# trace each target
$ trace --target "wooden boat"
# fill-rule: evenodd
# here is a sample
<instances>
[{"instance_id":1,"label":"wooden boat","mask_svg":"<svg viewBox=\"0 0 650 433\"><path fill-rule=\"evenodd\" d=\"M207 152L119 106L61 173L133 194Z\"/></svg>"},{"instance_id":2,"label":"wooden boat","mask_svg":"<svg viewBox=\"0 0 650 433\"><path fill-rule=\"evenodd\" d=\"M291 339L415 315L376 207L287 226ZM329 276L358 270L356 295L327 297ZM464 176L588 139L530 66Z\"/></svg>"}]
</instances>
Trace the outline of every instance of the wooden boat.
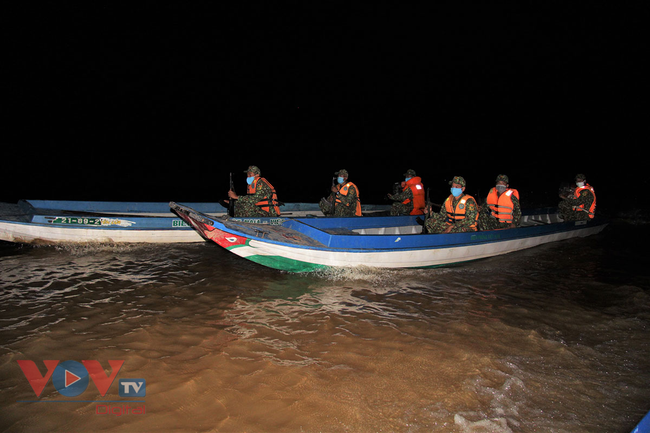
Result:
<instances>
[{"instance_id":1,"label":"wooden boat","mask_svg":"<svg viewBox=\"0 0 650 433\"><path fill-rule=\"evenodd\" d=\"M0 203L0 241L20 243L49 245L63 243L171 243L204 242L203 238L180 218L171 212L168 202L132 202L78 201L22 200L15 204ZM288 217L315 215L323 215L317 203L287 203L281 207L282 214ZM203 214L215 217L227 215L227 209L218 203L187 203L187 205L200 210ZM364 208L368 212L385 211L388 207L368 205Z\"/></svg>"},{"instance_id":2,"label":"wooden boat","mask_svg":"<svg viewBox=\"0 0 650 433\"><path fill-rule=\"evenodd\" d=\"M22 200L15 204L3 203L0 209L0 240L9 242L48 245L64 243L157 243L200 242L204 240L180 219L170 212L167 203L93 202ZM202 204L203 211L213 216L225 215L228 210L217 204L211 207L207 204Z\"/></svg>"},{"instance_id":3,"label":"wooden boat","mask_svg":"<svg viewBox=\"0 0 650 433\"><path fill-rule=\"evenodd\" d=\"M596 234L605 228L607 221L596 217L593 221L563 222L553 209L545 209L526 213L522 218L521 228L453 234L421 234L422 228L415 216L331 218L323 217L259 219L241 219L225 217L210 217L191 208L171 202L169 207L205 238L248 260L276 269L297 272L311 271L328 267L350 267L361 266L387 268L424 268L451 265L508 253L550 242Z\"/></svg>"}]
</instances>

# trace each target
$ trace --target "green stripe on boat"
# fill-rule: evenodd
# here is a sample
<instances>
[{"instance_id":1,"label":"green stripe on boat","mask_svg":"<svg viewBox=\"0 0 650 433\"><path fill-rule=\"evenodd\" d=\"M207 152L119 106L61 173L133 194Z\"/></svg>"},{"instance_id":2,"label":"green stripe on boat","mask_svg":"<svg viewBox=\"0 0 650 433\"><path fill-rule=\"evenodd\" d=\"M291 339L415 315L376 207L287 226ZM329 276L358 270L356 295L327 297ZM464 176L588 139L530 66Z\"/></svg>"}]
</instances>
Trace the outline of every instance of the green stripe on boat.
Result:
<instances>
[{"instance_id":1,"label":"green stripe on boat","mask_svg":"<svg viewBox=\"0 0 650 433\"><path fill-rule=\"evenodd\" d=\"M279 256L252 255L245 258L259 264L276 269L292 272L312 272L321 269L326 269L328 266L305 262L294 260Z\"/></svg>"}]
</instances>

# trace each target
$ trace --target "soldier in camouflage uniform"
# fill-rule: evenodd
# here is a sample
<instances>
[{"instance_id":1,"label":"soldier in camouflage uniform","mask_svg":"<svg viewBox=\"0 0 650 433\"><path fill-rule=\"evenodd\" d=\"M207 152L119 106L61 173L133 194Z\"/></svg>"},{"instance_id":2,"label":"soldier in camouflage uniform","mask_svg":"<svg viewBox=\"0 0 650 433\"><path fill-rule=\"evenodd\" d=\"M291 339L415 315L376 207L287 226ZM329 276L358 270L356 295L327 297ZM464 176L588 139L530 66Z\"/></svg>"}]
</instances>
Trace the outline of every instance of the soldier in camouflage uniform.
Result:
<instances>
[{"instance_id":1,"label":"soldier in camouflage uniform","mask_svg":"<svg viewBox=\"0 0 650 433\"><path fill-rule=\"evenodd\" d=\"M401 183L402 191L394 194L388 194L388 199L394 201L391 206L390 214L392 216L416 214L421 215L423 214L424 200L424 186L422 185L420 177L418 177L415 171L410 169L404 174L405 178L405 181ZM418 204L420 207L413 213L415 201L413 190L407 186L407 181L418 182L418 187L422 192L422 196Z\"/></svg>"},{"instance_id":2,"label":"soldier in camouflage uniform","mask_svg":"<svg viewBox=\"0 0 650 433\"><path fill-rule=\"evenodd\" d=\"M558 210L561 218L565 221L579 221L592 219L595 213L595 204L596 198L593 188L586 183L586 176L583 174L578 174L575 178L576 184L575 193L570 195L560 194L561 201L558 205Z\"/></svg>"},{"instance_id":3,"label":"soldier in camouflage uniform","mask_svg":"<svg viewBox=\"0 0 650 433\"><path fill-rule=\"evenodd\" d=\"M459 233L476 231L477 222L479 210L475 199L471 196L464 193L466 183L463 177L455 176L450 183L452 187L451 190L452 194L446 199L438 213L432 213L429 205L425 210L426 218L424 224L425 232L434 234ZM453 213L457 211L464 211L464 218L455 218ZM447 204L452 211L452 216L447 212Z\"/></svg>"},{"instance_id":4,"label":"soldier in camouflage uniform","mask_svg":"<svg viewBox=\"0 0 650 433\"><path fill-rule=\"evenodd\" d=\"M492 211L488 203L488 200L493 192L492 188L479 210L479 224L480 230L492 230L518 227L521 219L521 209L518 191L513 189L509 188L509 179L507 175L499 174L496 179L496 184L494 189L497 195L493 195L495 201L505 193L510 193L509 197L512 202L513 209L511 210L512 214L512 222L505 222L503 218L499 219ZM503 209L502 214L508 213L509 209ZM495 208L499 211L499 206Z\"/></svg>"},{"instance_id":5,"label":"soldier in camouflage uniform","mask_svg":"<svg viewBox=\"0 0 650 433\"><path fill-rule=\"evenodd\" d=\"M329 197L321 199L319 205L322 211L325 215L338 217L361 216L361 209L358 189L354 183L348 181L348 174L347 170L343 169L333 174L337 176L336 183L332 185Z\"/></svg>"},{"instance_id":6,"label":"soldier in camouflage uniform","mask_svg":"<svg viewBox=\"0 0 650 433\"><path fill-rule=\"evenodd\" d=\"M239 196L232 190L227 193L231 200L236 200L234 212L234 217L272 217L280 215L276 191L268 181L260 176L261 173L259 168L255 166L249 166L246 171L249 195L243 196ZM251 189L255 191L250 193Z\"/></svg>"}]
</instances>

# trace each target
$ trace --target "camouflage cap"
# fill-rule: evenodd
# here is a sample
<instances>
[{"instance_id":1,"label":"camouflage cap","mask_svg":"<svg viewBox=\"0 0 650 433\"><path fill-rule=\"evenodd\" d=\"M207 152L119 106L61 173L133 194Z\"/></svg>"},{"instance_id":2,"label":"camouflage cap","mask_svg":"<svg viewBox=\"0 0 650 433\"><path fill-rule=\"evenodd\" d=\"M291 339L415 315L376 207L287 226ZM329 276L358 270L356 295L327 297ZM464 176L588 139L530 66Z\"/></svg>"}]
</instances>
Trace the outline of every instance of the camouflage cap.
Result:
<instances>
[{"instance_id":1,"label":"camouflage cap","mask_svg":"<svg viewBox=\"0 0 650 433\"><path fill-rule=\"evenodd\" d=\"M348 171L344 169L342 169L334 173L335 175L344 176L348 176Z\"/></svg>"},{"instance_id":2,"label":"camouflage cap","mask_svg":"<svg viewBox=\"0 0 650 433\"><path fill-rule=\"evenodd\" d=\"M460 176L455 176L449 183L450 185L456 183L454 184L458 184L464 187L466 186L466 182L464 178Z\"/></svg>"},{"instance_id":3,"label":"camouflage cap","mask_svg":"<svg viewBox=\"0 0 650 433\"><path fill-rule=\"evenodd\" d=\"M243 171L246 173L250 172L256 174L261 174L260 169L256 166L249 166L247 170Z\"/></svg>"},{"instance_id":4,"label":"camouflage cap","mask_svg":"<svg viewBox=\"0 0 650 433\"><path fill-rule=\"evenodd\" d=\"M412 169L408 169L404 175L405 176L417 176L415 171Z\"/></svg>"},{"instance_id":5,"label":"camouflage cap","mask_svg":"<svg viewBox=\"0 0 650 433\"><path fill-rule=\"evenodd\" d=\"M586 176L583 174L577 174L575 177L576 180L580 179L581 180L586 180Z\"/></svg>"},{"instance_id":6,"label":"camouflage cap","mask_svg":"<svg viewBox=\"0 0 650 433\"><path fill-rule=\"evenodd\" d=\"M504 183L509 184L509 180L508 176L503 174L499 174L494 182L497 183L501 181L506 182Z\"/></svg>"}]
</instances>

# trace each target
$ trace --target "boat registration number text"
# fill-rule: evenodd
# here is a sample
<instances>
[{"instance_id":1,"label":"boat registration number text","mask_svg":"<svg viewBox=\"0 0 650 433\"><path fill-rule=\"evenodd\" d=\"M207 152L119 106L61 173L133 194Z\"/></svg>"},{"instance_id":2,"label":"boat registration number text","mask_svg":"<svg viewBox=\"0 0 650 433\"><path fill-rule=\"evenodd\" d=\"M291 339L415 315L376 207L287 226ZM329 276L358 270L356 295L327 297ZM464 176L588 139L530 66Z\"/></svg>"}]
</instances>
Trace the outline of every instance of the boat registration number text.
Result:
<instances>
[{"instance_id":1,"label":"boat registration number text","mask_svg":"<svg viewBox=\"0 0 650 433\"><path fill-rule=\"evenodd\" d=\"M135 222L131 221L113 218L97 217L56 217L49 221L53 224L80 225L101 226L115 226L128 227L135 224Z\"/></svg>"}]
</instances>

